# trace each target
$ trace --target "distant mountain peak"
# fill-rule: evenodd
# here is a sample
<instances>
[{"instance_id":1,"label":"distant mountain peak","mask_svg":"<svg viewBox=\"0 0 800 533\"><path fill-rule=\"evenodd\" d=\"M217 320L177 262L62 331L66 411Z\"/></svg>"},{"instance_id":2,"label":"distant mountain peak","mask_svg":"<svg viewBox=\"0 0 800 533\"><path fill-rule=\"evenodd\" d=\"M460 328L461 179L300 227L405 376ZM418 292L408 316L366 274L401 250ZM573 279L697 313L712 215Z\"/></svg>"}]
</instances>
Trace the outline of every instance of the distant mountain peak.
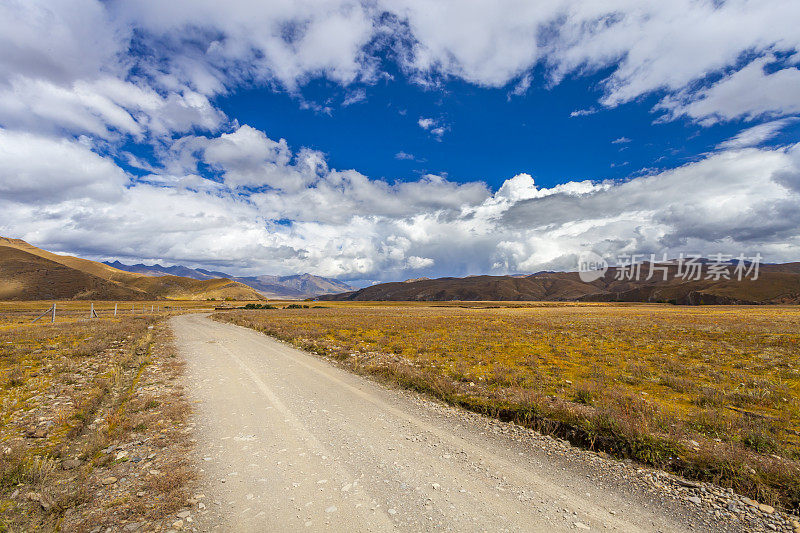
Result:
<instances>
[{"instance_id":1,"label":"distant mountain peak","mask_svg":"<svg viewBox=\"0 0 800 533\"><path fill-rule=\"evenodd\" d=\"M235 276L222 272L209 270L201 268L194 269L180 265L176 265L168 267L157 264L148 266L143 264L127 265L117 260L104 263L120 270L151 276L177 275L202 280L217 278L227 278L248 286L258 291L267 297L278 299L298 299L311 298L322 295L353 291L354 287L335 279L318 276L308 273L282 276L270 275L248 276Z\"/></svg>"}]
</instances>

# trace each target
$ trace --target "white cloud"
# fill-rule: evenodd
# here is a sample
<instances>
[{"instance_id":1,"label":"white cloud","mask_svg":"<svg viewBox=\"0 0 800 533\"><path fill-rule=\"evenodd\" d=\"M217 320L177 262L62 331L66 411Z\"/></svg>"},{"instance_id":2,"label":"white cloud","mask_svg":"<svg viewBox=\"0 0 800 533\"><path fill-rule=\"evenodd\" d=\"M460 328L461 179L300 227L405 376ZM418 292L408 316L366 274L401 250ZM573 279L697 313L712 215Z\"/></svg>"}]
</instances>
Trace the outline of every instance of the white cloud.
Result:
<instances>
[{"instance_id":1,"label":"white cloud","mask_svg":"<svg viewBox=\"0 0 800 533\"><path fill-rule=\"evenodd\" d=\"M139 139L146 135L166 136L174 132L184 132L196 127L215 131L223 122L224 114L212 106L206 96L187 90L181 93L174 92L164 96L159 95L155 90L111 77L98 78L90 82L78 80L65 87L42 79L34 79L17 76L11 79L7 87L0 86L0 120L6 127L23 129L30 131L56 132L63 131L76 134L89 134L106 139L127 134Z\"/></svg>"},{"instance_id":2,"label":"white cloud","mask_svg":"<svg viewBox=\"0 0 800 533\"><path fill-rule=\"evenodd\" d=\"M69 2L49 2L45 0L26 0L0 3L0 59L0 80L6 80L19 76L35 79L46 79L59 84L70 84L80 79L93 78L100 71L116 64L115 57L126 50L126 42L130 35L130 29L115 24L104 3L94 0L76 0Z\"/></svg>"},{"instance_id":3,"label":"white cloud","mask_svg":"<svg viewBox=\"0 0 800 533\"><path fill-rule=\"evenodd\" d=\"M526 94L530 87L533 81L531 73L526 73L517 83L508 95L508 100L512 96L522 96Z\"/></svg>"},{"instance_id":4,"label":"white cloud","mask_svg":"<svg viewBox=\"0 0 800 533\"><path fill-rule=\"evenodd\" d=\"M342 102L342 106L346 107L351 105L365 101L367 100L366 92L362 87L348 94Z\"/></svg>"},{"instance_id":5,"label":"white cloud","mask_svg":"<svg viewBox=\"0 0 800 533\"><path fill-rule=\"evenodd\" d=\"M783 119L772 121L754 126L744 130L735 136L717 145L716 149L733 149L753 146L757 146L774 137L785 127L790 124L797 121L798 117Z\"/></svg>"},{"instance_id":6,"label":"white cloud","mask_svg":"<svg viewBox=\"0 0 800 533\"><path fill-rule=\"evenodd\" d=\"M408 268L413 270L425 268L433 266L435 262L432 258L427 258L415 256L411 256L407 259L406 264Z\"/></svg>"},{"instance_id":7,"label":"white cloud","mask_svg":"<svg viewBox=\"0 0 800 533\"><path fill-rule=\"evenodd\" d=\"M707 88L696 92L684 91L674 96L666 97L657 107L667 110L674 117L685 115L702 123L708 124L740 118L752 120L762 116L779 116L800 113L800 69L790 67L768 73L763 69L775 59L769 56L754 60L742 69L723 78Z\"/></svg>"},{"instance_id":8,"label":"white cloud","mask_svg":"<svg viewBox=\"0 0 800 533\"><path fill-rule=\"evenodd\" d=\"M448 131L449 127L442 124L439 120L431 118L421 117L418 120L418 126L429 132L436 140L441 141L444 134Z\"/></svg>"},{"instance_id":9,"label":"white cloud","mask_svg":"<svg viewBox=\"0 0 800 533\"><path fill-rule=\"evenodd\" d=\"M775 50L791 52L800 48L800 35L796 30L800 5L792 0L709 2L682 0L670 2L633 2L629 0L613 0L606 2L580 2L576 0L536 3L514 0L498 3L439 1L434 8L421 0L406 0L401 4L397 2L385 3L384 7L398 13L408 26L408 39L412 44L404 57L406 68L423 76L455 76L480 85L495 87L503 86L540 63L548 65L553 84L572 72L580 75L611 67L612 72L603 82L603 105L615 106L655 91L665 90L669 93L681 91L712 74L735 68L743 54L768 55Z\"/></svg>"},{"instance_id":10,"label":"white cloud","mask_svg":"<svg viewBox=\"0 0 800 533\"><path fill-rule=\"evenodd\" d=\"M416 160L416 157L412 154L401 151L395 154L395 159L402 160Z\"/></svg>"},{"instance_id":11,"label":"white cloud","mask_svg":"<svg viewBox=\"0 0 800 533\"><path fill-rule=\"evenodd\" d=\"M418 125L422 128L426 130L429 130L434 125L436 121L432 118L428 118L420 117L418 120Z\"/></svg>"},{"instance_id":12,"label":"white cloud","mask_svg":"<svg viewBox=\"0 0 800 533\"><path fill-rule=\"evenodd\" d=\"M569 116L572 118L592 115L598 112L596 108L592 107L587 109L580 109L572 111Z\"/></svg>"},{"instance_id":13,"label":"white cloud","mask_svg":"<svg viewBox=\"0 0 800 533\"><path fill-rule=\"evenodd\" d=\"M361 2L350 0L277 0L266 3L243 0L235 0L224 4L211 0L173 0L167 5L158 0L143 0L135 3L115 2L111 9L122 22L141 28L159 38L171 39L180 46L167 60L170 68L177 76L187 79L194 86L207 85L216 91L215 83L206 83L203 79L222 80L226 83L242 78L254 78L261 82L277 82L292 91L311 77L323 76L337 83L348 84L358 79L369 79L373 73L373 62L363 48L374 38L376 29L373 16ZM202 49L197 50L186 46L186 41L199 43Z\"/></svg>"},{"instance_id":14,"label":"white cloud","mask_svg":"<svg viewBox=\"0 0 800 533\"><path fill-rule=\"evenodd\" d=\"M84 0L63 4L34 0L0 5L0 125L10 127L108 136L109 128L125 134L162 136L197 128L214 132L223 125L224 115L209 104L211 98L245 83L281 87L297 93L310 79L323 78L350 88L344 106L363 100L363 87L349 87L356 82L372 83L386 74L379 71L387 50L414 79L436 87L438 78L454 76L482 86L499 87L515 82L510 95L528 91L536 65L544 66L551 84L568 75L584 75L608 68L610 74L602 83L602 103L611 107L659 90L667 93L660 107L668 111L667 119L683 115L709 122L762 115L779 116L798 112L798 71L789 58L777 72L766 72L762 68L782 52L797 53L800 37L796 27L800 6L795 0L635 2L624 0L590 3L568 0L544 3L510 0L492 3L445 0L434 5L418 0L363 2L355 0L276 0L266 4L247 0L232 0L223 4L210 0L139 1L135 2ZM757 58L741 69L739 62L745 54ZM591 108L571 112L572 117L593 113ZM448 127L431 125L439 138ZM724 76L710 88L706 80ZM129 49L146 50L146 54L129 54ZM331 112L330 106L320 105L320 112Z\"/></svg>"},{"instance_id":15,"label":"white cloud","mask_svg":"<svg viewBox=\"0 0 800 533\"><path fill-rule=\"evenodd\" d=\"M181 173L152 175L144 181L129 182L127 176L108 159L95 154L84 144L4 131L0 140L0 234L21 237L43 246L100 258L125 257L217 266L244 273L284 273L305 271L348 278L401 279L413 270L425 270L426 275L456 275L534 271L553 268L571 268L576 254L589 247L604 253L705 251L714 252L758 251L773 261L793 259L800 239L797 203L800 199L800 147L723 151L676 169L619 182L569 182L550 188L539 188L530 174L514 175L493 194L481 183L457 184L432 174L415 181L391 183L370 179L355 171L330 169L320 153L303 149L296 151L245 124L233 132L215 137L186 137L183 146L196 155ZM219 183L198 177L190 168L199 161L215 164L223 179ZM241 187L268 184L255 192Z\"/></svg>"},{"instance_id":16,"label":"white cloud","mask_svg":"<svg viewBox=\"0 0 800 533\"><path fill-rule=\"evenodd\" d=\"M56 139L9 131L0 128L0 196L8 201L38 205L79 198L103 201L114 201L121 197L122 189L128 182L128 177L112 160L99 156L79 142Z\"/></svg>"},{"instance_id":17,"label":"white cloud","mask_svg":"<svg viewBox=\"0 0 800 533\"><path fill-rule=\"evenodd\" d=\"M631 139L623 136L611 141L612 144L626 144L631 142Z\"/></svg>"},{"instance_id":18,"label":"white cloud","mask_svg":"<svg viewBox=\"0 0 800 533\"><path fill-rule=\"evenodd\" d=\"M33 0L0 4L0 232L55 249L99 256L121 255L230 266L232 270L283 273L305 271L347 277L398 278L408 269L428 269L433 275L570 268L573 255L588 246L604 252L756 248L771 260L796 259L799 238L800 147L751 148L771 137L786 123L770 122L742 132L705 158L676 169L617 183L582 181L542 189L528 173L510 177L494 194L482 183L459 184L435 175L393 183L371 179L354 170L332 169L318 150L294 149L250 126L231 123L213 101L244 84L290 91L302 105L330 114L333 101L309 102L299 93L310 80L321 79L346 87L345 105L361 101L365 85L382 78L381 61L396 59L407 76L433 89L450 76L489 88L516 83L511 94L527 91L540 67L552 86L565 77L606 72L600 104L611 107L657 92L666 120L684 116L703 124L740 119L777 118L800 113L797 23L800 5L794 0L636 2L631 0L531 2L423 1L277 0L266 3L241 0L108 1L78 0L66 3ZM439 141L450 127L439 119L421 116L417 124ZM154 161L143 161L127 151L130 140L153 148ZM150 174L134 181L114 163L114 156ZM573 118L597 112L594 106L569 113ZM216 180L203 178L205 167L212 168Z\"/></svg>"}]
</instances>

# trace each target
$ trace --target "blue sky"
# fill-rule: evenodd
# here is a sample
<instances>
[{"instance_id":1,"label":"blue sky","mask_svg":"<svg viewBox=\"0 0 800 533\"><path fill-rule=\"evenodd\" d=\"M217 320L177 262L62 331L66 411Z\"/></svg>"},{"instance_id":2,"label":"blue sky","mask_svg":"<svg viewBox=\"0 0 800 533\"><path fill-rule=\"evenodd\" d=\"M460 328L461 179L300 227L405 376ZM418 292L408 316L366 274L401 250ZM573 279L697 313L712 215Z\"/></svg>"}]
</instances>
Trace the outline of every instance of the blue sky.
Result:
<instances>
[{"instance_id":1,"label":"blue sky","mask_svg":"<svg viewBox=\"0 0 800 533\"><path fill-rule=\"evenodd\" d=\"M577 255L590 249L613 260L627 254L758 253L772 261L799 260L800 122L800 7L792 0L637 2L622 0L594 3L565 0L543 4L509 0L494 3L355 0L187 2L73 0L70 5L36 0L0 5L0 235L22 238L48 249L100 259L189 265L245 274L310 272L363 283L423 276L518 273L575 268Z\"/></svg>"},{"instance_id":2,"label":"blue sky","mask_svg":"<svg viewBox=\"0 0 800 533\"><path fill-rule=\"evenodd\" d=\"M524 95L511 95L513 87L483 88L455 80L433 87L419 86L394 71L392 80L383 80L371 86L344 89L323 81L304 88L299 96L263 88L248 89L219 98L215 103L230 117L286 139L292 147L306 146L325 153L331 166L340 169L353 168L375 179L410 180L427 173L442 174L457 182L482 180L495 189L510 177L523 172L531 173L539 184L548 187L574 179L620 179L639 172L678 166L701 156L748 125L739 121L706 128L685 119L654 124L659 115L650 111L660 97L651 96L607 110L598 105L600 74L567 80L554 87L547 87L541 76ZM439 137L418 126L419 118L432 118L448 130ZM343 101L362 90L365 99L345 106ZM596 109L594 114L570 116L574 111Z\"/></svg>"}]
</instances>

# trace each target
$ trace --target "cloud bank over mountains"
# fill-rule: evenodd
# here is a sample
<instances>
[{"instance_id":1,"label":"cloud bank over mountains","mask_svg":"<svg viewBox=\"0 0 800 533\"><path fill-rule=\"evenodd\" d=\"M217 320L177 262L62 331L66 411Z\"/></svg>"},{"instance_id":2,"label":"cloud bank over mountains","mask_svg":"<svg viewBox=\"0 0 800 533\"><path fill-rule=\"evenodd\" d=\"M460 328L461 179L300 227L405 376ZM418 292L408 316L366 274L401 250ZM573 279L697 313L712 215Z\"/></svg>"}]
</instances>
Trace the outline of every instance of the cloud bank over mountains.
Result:
<instances>
[{"instance_id":1,"label":"cloud bank over mountains","mask_svg":"<svg viewBox=\"0 0 800 533\"><path fill-rule=\"evenodd\" d=\"M311 273L345 278L393 279L404 276L519 272L574 267L576 254L587 247L608 254L692 251L707 253L760 252L772 261L795 260L800 240L800 146L761 146L800 113L800 5L792 0L646 3L620 0L600 3L561 1L540 5L528 2L325 2L104 2L76 0L68 3L25 1L0 3L0 173L0 231L50 249L78 252L100 258L145 259L223 266L236 272ZM735 120L751 121L750 127L701 158L672 170L640 173L623 182L571 181L540 189L529 174L512 176L495 192L481 182L461 183L433 174L393 184L329 166L325 155L229 118L213 101L242 87L263 86L300 95L307 83L318 78L345 87L367 87L386 75L386 61L419 84L436 88L445 79L458 79L483 87L528 87L532 83L556 85L566 78L608 71L597 107L613 107L647 96L656 96L655 121L690 120L706 125Z\"/></svg>"}]
</instances>

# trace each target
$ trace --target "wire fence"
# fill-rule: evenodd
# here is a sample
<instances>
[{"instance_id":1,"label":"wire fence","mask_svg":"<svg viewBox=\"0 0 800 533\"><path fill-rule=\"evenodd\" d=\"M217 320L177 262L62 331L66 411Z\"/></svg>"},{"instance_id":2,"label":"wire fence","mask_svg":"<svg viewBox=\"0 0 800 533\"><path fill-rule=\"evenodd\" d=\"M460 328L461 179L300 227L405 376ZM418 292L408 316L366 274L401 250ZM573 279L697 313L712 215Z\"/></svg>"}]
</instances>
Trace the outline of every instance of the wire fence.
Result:
<instances>
[{"instance_id":1,"label":"wire fence","mask_svg":"<svg viewBox=\"0 0 800 533\"><path fill-rule=\"evenodd\" d=\"M49 304L44 302L20 302L16 305L12 302L1 302L0 309L0 322L7 326L15 323L19 325L28 324L51 324L76 321L120 318L124 317L172 314L194 311L213 310L204 306L155 303L109 302L85 302L81 303L58 301Z\"/></svg>"}]
</instances>

